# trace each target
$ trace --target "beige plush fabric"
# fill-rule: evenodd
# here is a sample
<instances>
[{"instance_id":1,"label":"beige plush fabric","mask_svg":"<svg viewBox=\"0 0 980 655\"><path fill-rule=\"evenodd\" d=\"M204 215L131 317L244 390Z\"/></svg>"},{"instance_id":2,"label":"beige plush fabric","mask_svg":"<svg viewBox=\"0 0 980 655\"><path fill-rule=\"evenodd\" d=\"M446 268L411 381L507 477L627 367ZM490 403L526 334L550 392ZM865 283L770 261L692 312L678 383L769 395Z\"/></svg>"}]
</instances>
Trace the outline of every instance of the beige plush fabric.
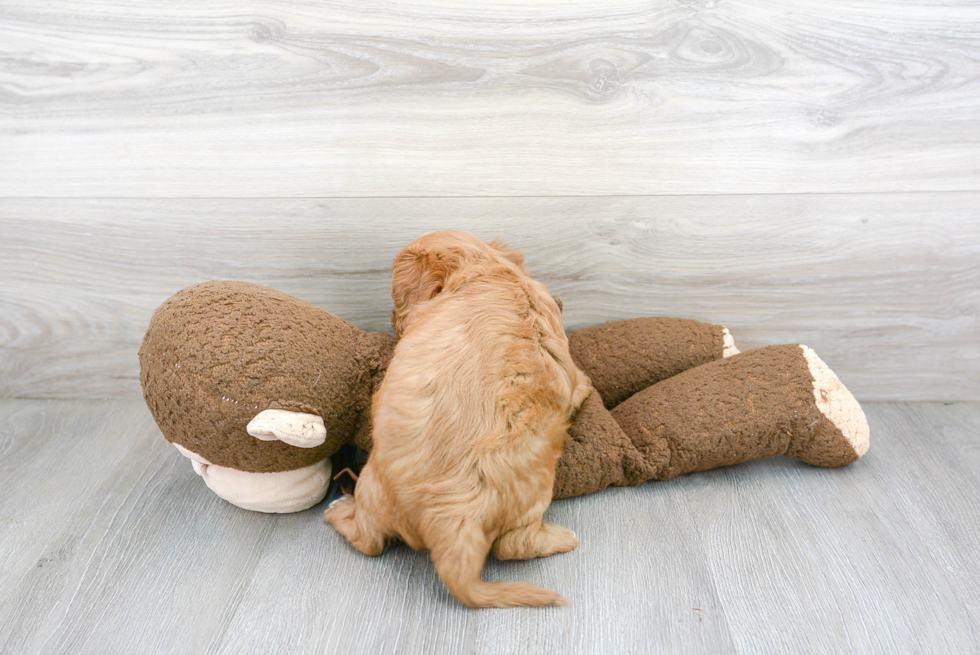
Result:
<instances>
[{"instance_id":1,"label":"beige plush fabric","mask_svg":"<svg viewBox=\"0 0 980 655\"><path fill-rule=\"evenodd\" d=\"M247 472L215 465L194 466L196 470L210 489L220 497L243 509L268 513L290 513L308 509L323 500L329 488L332 469L329 457L311 465L288 471L263 473Z\"/></svg>"},{"instance_id":2,"label":"beige plush fabric","mask_svg":"<svg viewBox=\"0 0 980 655\"><path fill-rule=\"evenodd\" d=\"M282 472L264 473L248 472L219 466L175 443L175 448L191 461L194 472L199 475L216 495L241 508L268 513L290 513L305 510L320 502L325 496L330 486L332 469L329 458L306 467Z\"/></svg>"},{"instance_id":3,"label":"beige plush fabric","mask_svg":"<svg viewBox=\"0 0 980 655\"><path fill-rule=\"evenodd\" d=\"M825 363L810 347L800 345L813 381L813 392L817 408L841 434L847 442L846 446L834 438L813 439L806 453L796 455L810 463L821 466L840 466L840 462L849 463L852 450L856 459L864 455L870 447L870 431L865 414L858 403L844 385ZM832 446L830 452L822 452L818 445Z\"/></svg>"},{"instance_id":4,"label":"beige plush fabric","mask_svg":"<svg viewBox=\"0 0 980 655\"><path fill-rule=\"evenodd\" d=\"M247 432L252 436L263 441L279 440L296 447L305 448L313 448L323 444L326 439L326 429L322 418L318 415L283 409L268 409L261 412L250 421L247 426Z\"/></svg>"}]
</instances>

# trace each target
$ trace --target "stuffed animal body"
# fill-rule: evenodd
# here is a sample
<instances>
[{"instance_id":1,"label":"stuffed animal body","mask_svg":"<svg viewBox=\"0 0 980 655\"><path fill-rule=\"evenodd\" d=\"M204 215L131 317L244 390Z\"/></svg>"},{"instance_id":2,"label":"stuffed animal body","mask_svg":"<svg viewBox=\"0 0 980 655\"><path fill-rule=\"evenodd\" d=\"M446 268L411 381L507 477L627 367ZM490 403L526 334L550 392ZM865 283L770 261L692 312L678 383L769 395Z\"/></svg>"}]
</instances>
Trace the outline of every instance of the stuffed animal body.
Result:
<instances>
[{"instance_id":1,"label":"stuffed animal body","mask_svg":"<svg viewBox=\"0 0 980 655\"><path fill-rule=\"evenodd\" d=\"M323 500L331 480L330 456L347 443L371 450L371 397L382 380L396 340L385 332L366 332L322 309L273 289L241 282L210 282L186 288L166 301L155 311L139 352L144 398L165 438L175 445L214 492L239 507L264 512L297 512ZM582 495L613 485L630 485L765 457L788 455L820 467L849 465L868 450L869 430L861 406L812 350L800 345L768 346L739 354L726 328L685 319L647 318L612 322L568 334L574 362L591 378L595 390L574 419L556 473L554 498Z\"/></svg>"}]
</instances>

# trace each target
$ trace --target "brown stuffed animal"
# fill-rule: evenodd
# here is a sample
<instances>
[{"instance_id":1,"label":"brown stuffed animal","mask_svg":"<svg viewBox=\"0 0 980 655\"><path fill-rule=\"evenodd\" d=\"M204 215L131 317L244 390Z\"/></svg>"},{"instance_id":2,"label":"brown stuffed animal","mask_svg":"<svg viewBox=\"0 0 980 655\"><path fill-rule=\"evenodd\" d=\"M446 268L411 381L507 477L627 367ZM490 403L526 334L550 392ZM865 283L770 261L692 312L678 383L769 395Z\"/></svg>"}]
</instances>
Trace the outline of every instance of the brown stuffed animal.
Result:
<instances>
[{"instance_id":1,"label":"brown stuffed animal","mask_svg":"<svg viewBox=\"0 0 980 655\"><path fill-rule=\"evenodd\" d=\"M241 282L210 282L186 288L163 303L154 314L139 353L144 397L165 438L186 456L214 493L242 508L266 512L294 512L313 506L325 497L330 481L330 456L347 443L370 450L370 398L382 379L396 341L382 332L365 332L318 307L269 288ZM861 406L810 348L796 345L770 346L739 354L725 328L682 319L644 318L609 323L568 334L571 353L596 388L574 419L556 472L555 499L595 492L610 485L629 485L771 456L788 455L817 466L838 467L855 461L869 449L869 431Z\"/></svg>"}]
</instances>

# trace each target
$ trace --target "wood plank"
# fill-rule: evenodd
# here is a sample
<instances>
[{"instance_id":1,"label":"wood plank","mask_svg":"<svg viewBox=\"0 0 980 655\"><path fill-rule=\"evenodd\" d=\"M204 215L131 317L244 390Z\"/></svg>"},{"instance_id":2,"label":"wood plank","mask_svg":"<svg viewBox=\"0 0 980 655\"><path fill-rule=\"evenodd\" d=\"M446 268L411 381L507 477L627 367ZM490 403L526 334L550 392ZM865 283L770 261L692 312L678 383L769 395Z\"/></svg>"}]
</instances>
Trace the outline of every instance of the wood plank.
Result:
<instances>
[{"instance_id":1,"label":"wood plank","mask_svg":"<svg viewBox=\"0 0 980 655\"><path fill-rule=\"evenodd\" d=\"M276 650L292 652L463 652L468 639L467 628L472 614L447 596L425 554L397 546L380 558L368 558L355 551L322 520L323 505L298 514L282 516L257 570L228 626L217 652L228 653L255 652L276 644Z\"/></svg>"},{"instance_id":2,"label":"wood plank","mask_svg":"<svg viewBox=\"0 0 980 655\"><path fill-rule=\"evenodd\" d=\"M980 417L976 416L980 409L973 403L947 403L935 406L916 405L928 413L931 430L952 450L954 458L972 471L974 477L980 477Z\"/></svg>"},{"instance_id":3,"label":"wood plank","mask_svg":"<svg viewBox=\"0 0 980 655\"><path fill-rule=\"evenodd\" d=\"M137 435L156 429L145 408L133 401L98 406L98 410L90 403L75 401L0 401L0 500L0 602L32 567L43 568L56 566L72 555L77 544L71 540L59 542L58 536L67 521L86 520L104 500L105 472L116 470L133 457L133 450L139 448Z\"/></svg>"},{"instance_id":4,"label":"wood plank","mask_svg":"<svg viewBox=\"0 0 980 655\"><path fill-rule=\"evenodd\" d=\"M566 608L468 611L449 598L426 555L397 545L378 558L360 556L321 520L322 507L279 517L241 511L214 497L159 434L139 401L52 401L0 400L0 556L0 652L340 652L621 653L654 651L695 653L974 652L980 648L976 571L980 481L975 461L980 404L867 404L875 441L869 454L857 464L838 470L815 469L787 459L768 460L555 503L547 516L577 532L583 544L571 553L532 562L490 562L484 577L528 580L562 591L572 602Z\"/></svg>"},{"instance_id":5,"label":"wood plank","mask_svg":"<svg viewBox=\"0 0 980 655\"><path fill-rule=\"evenodd\" d=\"M238 510L208 492L186 461L162 438L141 402L86 403L7 401L2 406L13 441L23 452L31 449L18 445L34 440L33 424L50 424L50 445L38 450L15 481L20 483L18 497L3 500L4 512L13 511L22 528L17 535L4 535L0 547L17 585L0 588L0 651L21 653L156 652L203 652L220 637L276 523L276 517ZM103 458L121 450L127 451L125 458ZM88 420L75 425L77 414L88 414Z\"/></svg>"},{"instance_id":6,"label":"wood plank","mask_svg":"<svg viewBox=\"0 0 980 655\"><path fill-rule=\"evenodd\" d=\"M211 279L239 279L270 285L324 307L366 329L388 329L390 264L400 247L429 230L446 228L464 229L487 239L499 237L524 250L531 272L564 301L566 324L570 330L610 320L649 315L688 317L728 325L742 348L799 341L816 349L860 399L967 400L980 398L980 213L980 193L964 193L614 198L129 200L5 200L0 212L0 397L135 397L139 392L136 352L153 309L181 287Z\"/></svg>"},{"instance_id":7,"label":"wood plank","mask_svg":"<svg viewBox=\"0 0 980 655\"><path fill-rule=\"evenodd\" d=\"M714 579L740 653L799 652L975 652L980 646L978 624L961 594L962 586L953 584L921 539L918 528L897 511L888 494L908 480L907 474L919 466L922 449L903 448L915 434L900 434L909 426L887 418L894 409L873 403L866 408L874 437L871 451L861 461L843 469L815 469L789 459L755 463L708 472L689 488L688 500L715 575ZM943 495L955 493L963 481L933 465L912 475L922 480L902 496L921 505L917 513L940 512ZM892 478L884 492L876 481L885 475ZM936 451L934 457L950 464L950 454ZM918 494L922 484L934 486L935 493ZM973 501L958 504L957 511L976 505ZM884 461L876 461L880 452L886 453ZM950 544L960 557L959 544Z\"/></svg>"},{"instance_id":8,"label":"wood plank","mask_svg":"<svg viewBox=\"0 0 980 655\"><path fill-rule=\"evenodd\" d=\"M283 517L230 626L220 653L249 652L270 641L292 651L370 653L384 652L567 653L629 653L663 649L668 652L735 653L731 638L686 509L671 500L670 485L638 489L612 490L608 493L556 503L546 517L576 531L583 545L571 553L527 562L489 562L484 578L529 581L561 592L572 602L566 608L468 611L452 599L442 585L426 555L396 545L377 558L365 558L311 513Z\"/></svg>"},{"instance_id":9,"label":"wood plank","mask_svg":"<svg viewBox=\"0 0 980 655\"><path fill-rule=\"evenodd\" d=\"M481 614L473 643L473 652L663 653L736 653L733 635L739 628L731 625L718 595L692 517L683 503L685 480L625 489L612 489L591 496L558 502L549 511L554 520L575 530L582 543L569 562L542 560L519 565L518 570L552 569L572 602L562 613L536 612ZM489 569L492 576L517 576L510 564L493 563Z\"/></svg>"},{"instance_id":10,"label":"wood plank","mask_svg":"<svg viewBox=\"0 0 980 655\"><path fill-rule=\"evenodd\" d=\"M910 526L909 532L921 545L921 551L940 568L972 620L975 634L980 635L980 581L976 574L980 567L980 457L980 405L960 403L955 405L907 404L877 404L870 407L878 431L887 436L887 441L875 450L876 457L867 459L867 467L879 491L869 484L866 489L875 491L876 509L889 526L906 523Z\"/></svg>"},{"instance_id":11,"label":"wood plank","mask_svg":"<svg viewBox=\"0 0 980 655\"><path fill-rule=\"evenodd\" d=\"M655 643L705 653L735 652L687 512L663 492L667 487L615 490L606 495L557 503L548 516L578 531L584 544L576 553L525 563L491 563L486 577L532 580L561 590L574 601L571 609L470 612L450 598L425 555L397 546L376 560L360 555L320 519L323 507L280 517L244 512L214 497L154 429L147 430L148 415L137 402L17 401L0 403L0 414L10 429L2 442L26 451L37 422L54 420L53 441L74 440L80 450L101 454L114 444L126 444L128 457L109 468L95 458L73 460L78 471L99 483L83 498L89 511L59 517L45 506L19 508L26 520L19 533L48 556L26 563L24 575L0 592L0 622L14 628L4 636L4 652L238 652L264 649L327 652L515 652L540 652L539 647L558 644L569 653L626 653ZM61 484L55 489L25 489L57 509L76 489L56 470L46 484ZM61 453L41 447L29 458L36 468L48 469ZM81 412L102 429L75 434L70 420ZM0 556L19 550L22 544L0 541ZM139 416L139 425L128 425L118 416ZM22 474L27 484L42 477Z\"/></svg>"},{"instance_id":12,"label":"wood plank","mask_svg":"<svg viewBox=\"0 0 980 655\"><path fill-rule=\"evenodd\" d=\"M768 193L979 190L980 175L980 8L973 2L816 2L812 0L650 3L637 0L473 3L448 0L382 3L257 0L248 4L220 2L162 7L147 0L88 2L83 13L68 0L10 0L0 9L0 94L0 195L44 197L455 196Z\"/></svg>"}]
</instances>

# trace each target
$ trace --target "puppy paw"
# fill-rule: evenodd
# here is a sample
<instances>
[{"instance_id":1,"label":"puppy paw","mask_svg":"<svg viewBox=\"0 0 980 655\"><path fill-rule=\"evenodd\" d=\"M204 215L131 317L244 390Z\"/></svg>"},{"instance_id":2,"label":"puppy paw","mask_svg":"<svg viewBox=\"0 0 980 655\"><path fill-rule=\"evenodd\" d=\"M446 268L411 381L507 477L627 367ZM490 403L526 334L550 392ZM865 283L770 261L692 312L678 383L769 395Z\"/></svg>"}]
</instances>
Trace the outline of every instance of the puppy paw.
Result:
<instances>
[{"instance_id":1,"label":"puppy paw","mask_svg":"<svg viewBox=\"0 0 980 655\"><path fill-rule=\"evenodd\" d=\"M554 549L552 553L562 553L571 551L580 544L575 533L571 530L555 524L546 524L549 526L550 538L550 543Z\"/></svg>"},{"instance_id":2,"label":"puppy paw","mask_svg":"<svg viewBox=\"0 0 980 655\"><path fill-rule=\"evenodd\" d=\"M494 555L500 560L523 559L528 559L548 556L559 553L567 552L577 547L579 543L574 532L556 524L544 522L538 522L503 534L494 541L493 548Z\"/></svg>"},{"instance_id":3,"label":"puppy paw","mask_svg":"<svg viewBox=\"0 0 980 655\"><path fill-rule=\"evenodd\" d=\"M354 495L346 494L331 502L324 514L324 520L328 523L335 526L341 521L348 520L353 516L355 508Z\"/></svg>"}]
</instances>

